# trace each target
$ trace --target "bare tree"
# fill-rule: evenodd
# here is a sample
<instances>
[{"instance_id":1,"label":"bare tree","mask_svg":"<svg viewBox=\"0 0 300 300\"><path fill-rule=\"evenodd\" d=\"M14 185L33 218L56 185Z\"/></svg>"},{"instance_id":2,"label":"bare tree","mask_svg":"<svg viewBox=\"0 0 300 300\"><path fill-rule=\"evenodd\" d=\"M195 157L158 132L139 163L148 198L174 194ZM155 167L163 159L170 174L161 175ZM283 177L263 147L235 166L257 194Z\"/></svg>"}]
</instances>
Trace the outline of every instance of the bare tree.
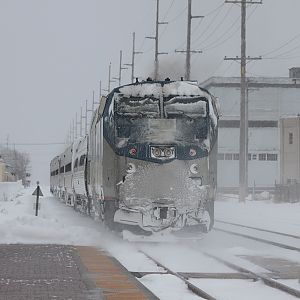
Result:
<instances>
[{"instance_id":1,"label":"bare tree","mask_svg":"<svg viewBox=\"0 0 300 300\"><path fill-rule=\"evenodd\" d=\"M30 158L28 153L24 152L20 152L14 149L6 148L1 147L3 148L0 148L0 153L4 160L6 164L8 164L12 169L17 180L22 180L22 185L27 185L28 179L30 175Z\"/></svg>"}]
</instances>

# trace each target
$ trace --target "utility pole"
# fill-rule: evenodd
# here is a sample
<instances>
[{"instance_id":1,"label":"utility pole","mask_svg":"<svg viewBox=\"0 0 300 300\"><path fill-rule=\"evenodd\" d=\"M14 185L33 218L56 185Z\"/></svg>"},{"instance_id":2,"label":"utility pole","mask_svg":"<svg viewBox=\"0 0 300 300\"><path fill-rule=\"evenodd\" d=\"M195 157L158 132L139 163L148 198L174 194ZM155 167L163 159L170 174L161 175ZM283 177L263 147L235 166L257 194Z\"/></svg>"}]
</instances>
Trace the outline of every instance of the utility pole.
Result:
<instances>
[{"instance_id":1,"label":"utility pole","mask_svg":"<svg viewBox=\"0 0 300 300\"><path fill-rule=\"evenodd\" d=\"M254 60L261 59L261 57L246 57L246 4L262 4L262 1L248 1L244 0L236 1L232 1L226 0L225 3L241 4L241 57L231 58L225 57L225 60L240 60L241 62L240 72L241 76L240 81L240 86L241 90L240 97L240 139L239 144L240 148L239 153L239 202L245 202L246 194L248 191L248 182L246 182L247 177L248 163L248 124L246 124L246 116L248 109L246 106L246 92L247 87L246 80L246 68L247 60Z\"/></svg>"},{"instance_id":2,"label":"utility pole","mask_svg":"<svg viewBox=\"0 0 300 300\"><path fill-rule=\"evenodd\" d=\"M245 182L248 183L248 161L251 159L247 158L249 154L248 151L249 138L248 135L248 128L249 110L249 94L250 92L259 90L259 88L250 88L249 86L251 82L247 77L246 80L246 92L245 111L245 144L246 154L245 173ZM239 88L238 90L240 90Z\"/></svg>"},{"instance_id":3,"label":"utility pole","mask_svg":"<svg viewBox=\"0 0 300 300\"><path fill-rule=\"evenodd\" d=\"M249 154L248 153L249 138L248 133L248 129L249 111L249 93L254 91L258 91L259 89L260 88L249 87L251 82L247 77L246 80L246 100L245 111L246 109L245 115L245 119L246 145L246 170L245 172L246 176L245 181L248 185L248 161L249 159L247 158Z\"/></svg>"},{"instance_id":4,"label":"utility pole","mask_svg":"<svg viewBox=\"0 0 300 300\"><path fill-rule=\"evenodd\" d=\"M119 70L119 79L118 77L119 83L119 87L121 85L122 71L124 68L122 68L122 50L120 50L120 55Z\"/></svg>"},{"instance_id":5,"label":"utility pole","mask_svg":"<svg viewBox=\"0 0 300 300\"><path fill-rule=\"evenodd\" d=\"M111 77L111 62L109 65L108 80L108 94L110 91Z\"/></svg>"},{"instance_id":6,"label":"utility pole","mask_svg":"<svg viewBox=\"0 0 300 300\"><path fill-rule=\"evenodd\" d=\"M88 100L86 100L86 116L87 116L89 111L90 113L91 111L92 115L93 118L93 114L95 109L95 105L99 104L101 99L101 80L100 83L100 89L99 102L95 102L95 92L93 89L92 98L92 108L90 109L88 109ZM88 127L87 117L86 118L86 135L87 133L87 125Z\"/></svg>"},{"instance_id":7,"label":"utility pole","mask_svg":"<svg viewBox=\"0 0 300 300\"><path fill-rule=\"evenodd\" d=\"M157 4L156 17L156 31L155 38L155 68L154 75L156 81L158 77L159 62L158 59L158 43L159 25L159 0L156 0Z\"/></svg>"},{"instance_id":8,"label":"utility pole","mask_svg":"<svg viewBox=\"0 0 300 300\"><path fill-rule=\"evenodd\" d=\"M111 87L111 83L115 82L115 80L112 80L111 77L111 61L109 65L108 76L108 87L107 92L110 93Z\"/></svg>"},{"instance_id":9,"label":"utility pole","mask_svg":"<svg viewBox=\"0 0 300 300\"><path fill-rule=\"evenodd\" d=\"M191 66L191 62L190 64L191 58L191 53L202 53L202 51L196 50L191 50L191 35L192 19L195 18L202 18L205 16L192 16L192 0L188 0L188 8L187 27L187 41L186 50L175 50L176 53L186 53L186 59L185 78L186 80L190 80Z\"/></svg>"},{"instance_id":10,"label":"utility pole","mask_svg":"<svg viewBox=\"0 0 300 300\"><path fill-rule=\"evenodd\" d=\"M114 77L112 78L118 80L119 84L119 86L121 86L122 76L122 70L128 69L126 67L122 67L122 50L120 50L120 54L119 69L119 75L118 77Z\"/></svg>"},{"instance_id":11,"label":"utility pole","mask_svg":"<svg viewBox=\"0 0 300 300\"><path fill-rule=\"evenodd\" d=\"M158 79L159 71L159 63L158 56L164 54L169 54L166 52L159 52L159 25L168 24L168 22L159 22L159 0L156 0L156 24L155 37L147 37L145 38L154 39L155 41L155 62L154 75L154 79L156 80Z\"/></svg>"},{"instance_id":12,"label":"utility pole","mask_svg":"<svg viewBox=\"0 0 300 300\"><path fill-rule=\"evenodd\" d=\"M99 99L99 101L99 102L95 102L95 92L93 89L92 98L92 108L90 109L88 109L88 101L86 98L86 105L85 110L86 112L84 117L82 118L85 118L85 133L87 136L88 130L88 112L91 112L93 117L94 109L94 107L97 103L98 105L100 101ZM101 99L101 80L100 82L100 94L99 98L100 100Z\"/></svg>"},{"instance_id":13,"label":"utility pole","mask_svg":"<svg viewBox=\"0 0 300 300\"><path fill-rule=\"evenodd\" d=\"M82 123L83 115L82 107L81 105L81 109L80 122L80 137L82 137L83 121Z\"/></svg>"},{"instance_id":14,"label":"utility pole","mask_svg":"<svg viewBox=\"0 0 300 300\"><path fill-rule=\"evenodd\" d=\"M88 122L88 101L86 98L86 102L85 111L86 111L85 116L85 135L87 135L87 128L88 124L87 126Z\"/></svg>"},{"instance_id":15,"label":"utility pole","mask_svg":"<svg viewBox=\"0 0 300 300\"><path fill-rule=\"evenodd\" d=\"M99 86L99 102L100 102L102 95L102 82L100 79Z\"/></svg>"},{"instance_id":16,"label":"utility pole","mask_svg":"<svg viewBox=\"0 0 300 300\"><path fill-rule=\"evenodd\" d=\"M135 82L134 81L135 73L134 75L135 67L135 55L137 54L141 54L144 52L136 51L135 50L135 32L133 32L133 37L132 54L132 62L129 64L123 64L131 67L131 83Z\"/></svg>"},{"instance_id":17,"label":"utility pole","mask_svg":"<svg viewBox=\"0 0 300 300\"><path fill-rule=\"evenodd\" d=\"M75 137L75 129L74 118L72 121L72 140L74 143Z\"/></svg>"},{"instance_id":18,"label":"utility pole","mask_svg":"<svg viewBox=\"0 0 300 300\"><path fill-rule=\"evenodd\" d=\"M100 103L101 98L100 97L99 102L95 102L95 92L93 89L92 98L92 110L90 111L94 112L95 106L96 105ZM100 82L100 89L101 87L101 80Z\"/></svg>"},{"instance_id":19,"label":"utility pole","mask_svg":"<svg viewBox=\"0 0 300 300\"><path fill-rule=\"evenodd\" d=\"M67 139L67 144L71 144L71 134L72 136L71 132L72 130L72 126L70 122L70 126L68 130Z\"/></svg>"},{"instance_id":20,"label":"utility pole","mask_svg":"<svg viewBox=\"0 0 300 300\"><path fill-rule=\"evenodd\" d=\"M78 123L77 120L77 113L76 111L75 120L75 138L76 140L78 136L77 135L77 131L78 133L77 128Z\"/></svg>"}]
</instances>

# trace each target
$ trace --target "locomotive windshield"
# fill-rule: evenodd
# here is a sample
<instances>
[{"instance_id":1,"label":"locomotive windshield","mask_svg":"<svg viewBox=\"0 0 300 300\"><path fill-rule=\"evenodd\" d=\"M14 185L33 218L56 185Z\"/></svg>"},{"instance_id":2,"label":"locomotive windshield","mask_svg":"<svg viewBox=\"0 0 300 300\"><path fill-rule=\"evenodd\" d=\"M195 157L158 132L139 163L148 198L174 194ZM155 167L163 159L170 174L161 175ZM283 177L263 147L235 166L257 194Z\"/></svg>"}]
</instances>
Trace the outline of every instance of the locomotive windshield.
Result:
<instances>
[{"instance_id":1,"label":"locomotive windshield","mask_svg":"<svg viewBox=\"0 0 300 300\"><path fill-rule=\"evenodd\" d=\"M156 142L160 143L167 142L189 142L187 143L199 142L207 137L208 127L208 101L205 97L174 96L158 99L154 97L144 96L146 97L120 97L116 103L115 108L116 130L117 138L126 139L130 142Z\"/></svg>"},{"instance_id":2,"label":"locomotive windshield","mask_svg":"<svg viewBox=\"0 0 300 300\"><path fill-rule=\"evenodd\" d=\"M123 97L118 103L116 115L123 117L128 117L132 118L144 116L142 117L152 117L154 118L159 117L159 106L158 104L159 100L151 97L133 97L127 98Z\"/></svg>"},{"instance_id":3,"label":"locomotive windshield","mask_svg":"<svg viewBox=\"0 0 300 300\"><path fill-rule=\"evenodd\" d=\"M185 116L193 118L203 117L202 118L207 116L207 101L205 101L205 98L193 97L180 97L176 96L178 97L173 97L170 99L166 101L164 101L164 108L166 115L170 118L173 114L177 117L181 115L181 116Z\"/></svg>"}]
</instances>

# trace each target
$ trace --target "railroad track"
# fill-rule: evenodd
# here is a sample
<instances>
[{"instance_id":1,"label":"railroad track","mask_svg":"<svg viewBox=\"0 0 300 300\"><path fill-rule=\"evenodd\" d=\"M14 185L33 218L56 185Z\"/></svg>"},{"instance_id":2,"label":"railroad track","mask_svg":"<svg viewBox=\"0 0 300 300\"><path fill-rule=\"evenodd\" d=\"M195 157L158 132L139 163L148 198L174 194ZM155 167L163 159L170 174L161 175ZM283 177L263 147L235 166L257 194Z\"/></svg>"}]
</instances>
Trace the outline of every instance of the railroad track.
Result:
<instances>
[{"instance_id":1,"label":"railroad track","mask_svg":"<svg viewBox=\"0 0 300 300\"><path fill-rule=\"evenodd\" d=\"M210 300L217 300L217 298L198 286L189 281L192 279L218 279L222 280L227 279L240 279L256 281L261 281L266 285L270 287L295 297L300 298L300 291L283 284L277 280L273 279L269 274L262 274L256 273L250 270L211 254L201 251L193 245L193 248L209 258L211 258L226 266L237 272L227 273L210 273L180 272L176 272L172 270L159 260L155 258L145 251L140 249L139 252L143 254L152 261L158 266L164 269L164 272L132 272L133 275L140 278L146 275L153 274L158 274L162 275L166 274L170 274L175 276L184 282L189 290L199 297Z\"/></svg>"},{"instance_id":2,"label":"railroad track","mask_svg":"<svg viewBox=\"0 0 300 300\"><path fill-rule=\"evenodd\" d=\"M216 226L212 229L215 231L223 232L228 234L237 236L253 240L278 247L289 250L300 252L300 246L298 247L300 236L282 233L282 232L273 231L245 225L229 222L218 220L216 220L216 223L224 224L228 227L229 224L230 229L221 228ZM252 231L252 234L254 233L254 235L251 235L241 232L235 231L235 228L241 228ZM269 238L268 239L256 236L255 237L255 233L261 232L269 234ZM279 236L284 238L286 243L284 243L272 240L273 239L277 240Z\"/></svg>"},{"instance_id":3,"label":"railroad track","mask_svg":"<svg viewBox=\"0 0 300 300\"><path fill-rule=\"evenodd\" d=\"M268 230L256 227L250 226L248 226L241 224L219 220L215 219L215 222L218 223L233 225L233 226L245 228L252 229L257 231L266 232L274 234L281 236L290 237L296 239L300 239L300 236L288 234L276 231Z\"/></svg>"},{"instance_id":4,"label":"railroad track","mask_svg":"<svg viewBox=\"0 0 300 300\"><path fill-rule=\"evenodd\" d=\"M198 296L208 300L217 300L216 298L206 292L190 282L189 282L187 277L177 272L173 271L169 268L145 252L141 250L139 251L159 266L167 271L167 273L160 273L163 274L170 274L175 276L181 280L186 284L188 289Z\"/></svg>"}]
</instances>

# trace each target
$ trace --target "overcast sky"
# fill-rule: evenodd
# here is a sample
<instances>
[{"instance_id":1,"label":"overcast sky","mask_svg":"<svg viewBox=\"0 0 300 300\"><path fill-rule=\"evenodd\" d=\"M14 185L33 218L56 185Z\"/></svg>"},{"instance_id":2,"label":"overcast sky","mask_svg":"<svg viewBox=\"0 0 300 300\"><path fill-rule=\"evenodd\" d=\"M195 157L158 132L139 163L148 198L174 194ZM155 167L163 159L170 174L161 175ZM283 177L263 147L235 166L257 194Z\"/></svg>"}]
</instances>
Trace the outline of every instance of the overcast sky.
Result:
<instances>
[{"instance_id":1,"label":"overcast sky","mask_svg":"<svg viewBox=\"0 0 300 300\"><path fill-rule=\"evenodd\" d=\"M102 81L103 88L107 88L108 66L111 61L113 76L118 76L119 50L123 49L123 63L131 63L132 32L136 31L136 50L145 52L137 56L135 75L144 78L153 72L154 41L144 37L154 35L156 6L156 0L0 0L0 35L1 39L0 56L0 143L15 143L18 150L26 151L31 155L33 180L39 179L42 183L48 183L50 159L63 149L63 145L50 145L53 143L64 142L73 119L76 113L80 114L80 107L85 105L85 98L91 103L92 91L99 95L99 81ZM256 57L262 55L264 60L248 63L248 76L288 76L288 69L294 66L300 66L300 30L299 22L300 0L264 0L262 5L247 5L247 55ZM193 0L193 15L204 15L204 19L193 19L193 50L202 50L203 54L195 54L192 59L192 78L202 81L212 76L239 76L239 63L222 60L226 56L240 56L240 6L235 4L225 4L223 0ZM169 25L161 25L159 51L170 53L160 57L162 75L177 79L184 74L184 54L175 54L175 49L182 50L186 47L186 30L187 0L160 0L160 21L169 21ZM130 79L130 70L124 70L122 84L128 83ZM46 146L29 146L18 144L50 143Z\"/></svg>"}]
</instances>

